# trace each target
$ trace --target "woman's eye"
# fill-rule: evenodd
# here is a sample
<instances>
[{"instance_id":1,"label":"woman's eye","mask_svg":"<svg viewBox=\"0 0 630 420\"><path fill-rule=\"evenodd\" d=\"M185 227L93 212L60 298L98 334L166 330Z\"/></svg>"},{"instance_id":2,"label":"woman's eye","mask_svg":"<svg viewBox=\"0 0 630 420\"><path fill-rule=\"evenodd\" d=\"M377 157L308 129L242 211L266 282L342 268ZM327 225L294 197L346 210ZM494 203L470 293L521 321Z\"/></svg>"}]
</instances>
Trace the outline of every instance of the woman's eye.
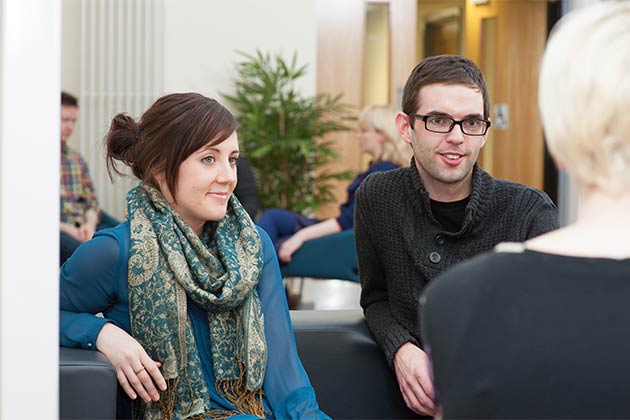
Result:
<instances>
[{"instance_id":1,"label":"woman's eye","mask_svg":"<svg viewBox=\"0 0 630 420\"><path fill-rule=\"evenodd\" d=\"M207 156L202 159L203 162L206 163L211 164L215 162L215 158L212 156Z\"/></svg>"},{"instance_id":2,"label":"woman's eye","mask_svg":"<svg viewBox=\"0 0 630 420\"><path fill-rule=\"evenodd\" d=\"M230 157L229 161L231 165L236 165L238 161L238 157Z\"/></svg>"}]
</instances>

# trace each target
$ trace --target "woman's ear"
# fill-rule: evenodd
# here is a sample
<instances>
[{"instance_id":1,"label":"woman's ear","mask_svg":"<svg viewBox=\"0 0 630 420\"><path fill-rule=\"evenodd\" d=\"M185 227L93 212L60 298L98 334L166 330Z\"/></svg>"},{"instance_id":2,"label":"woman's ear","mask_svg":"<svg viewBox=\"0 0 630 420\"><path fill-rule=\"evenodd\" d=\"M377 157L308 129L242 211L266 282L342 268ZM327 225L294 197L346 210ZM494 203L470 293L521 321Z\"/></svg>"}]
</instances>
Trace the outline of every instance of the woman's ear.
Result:
<instances>
[{"instance_id":1,"label":"woman's ear","mask_svg":"<svg viewBox=\"0 0 630 420\"><path fill-rule=\"evenodd\" d=\"M159 190L169 203L173 203L174 201L172 194L171 194L166 181L165 175L163 171L156 171L153 175L154 184Z\"/></svg>"}]
</instances>

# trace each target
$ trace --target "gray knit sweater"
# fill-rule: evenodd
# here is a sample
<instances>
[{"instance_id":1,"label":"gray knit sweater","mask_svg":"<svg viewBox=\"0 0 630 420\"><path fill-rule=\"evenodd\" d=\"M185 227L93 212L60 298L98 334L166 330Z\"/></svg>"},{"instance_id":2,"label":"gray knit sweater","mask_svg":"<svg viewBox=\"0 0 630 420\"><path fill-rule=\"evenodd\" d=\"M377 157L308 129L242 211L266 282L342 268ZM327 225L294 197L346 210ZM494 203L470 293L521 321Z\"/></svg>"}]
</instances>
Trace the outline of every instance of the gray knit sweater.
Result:
<instances>
[{"instance_id":1,"label":"gray knit sweater","mask_svg":"<svg viewBox=\"0 0 630 420\"><path fill-rule=\"evenodd\" d=\"M549 197L541 191L520 184L493 178L475 164L472 190L466 210L463 228L454 234L445 231L431 213L429 197L422 183L414 162L409 167L373 174L363 181L356 194L354 226L359 265L359 274L362 286L361 302L368 325L391 366L395 352L407 341L422 347L418 306L419 298L426 285L442 272L458 262L493 248L500 241L520 242L558 228L557 209Z\"/></svg>"}]
</instances>

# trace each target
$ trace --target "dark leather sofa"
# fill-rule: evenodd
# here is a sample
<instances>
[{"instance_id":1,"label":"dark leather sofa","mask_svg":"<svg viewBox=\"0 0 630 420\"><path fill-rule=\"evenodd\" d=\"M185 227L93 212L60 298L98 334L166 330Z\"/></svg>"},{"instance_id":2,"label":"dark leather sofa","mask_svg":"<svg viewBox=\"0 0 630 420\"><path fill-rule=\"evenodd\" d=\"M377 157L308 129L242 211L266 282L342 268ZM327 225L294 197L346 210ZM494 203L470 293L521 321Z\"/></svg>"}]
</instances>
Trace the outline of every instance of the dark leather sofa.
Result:
<instances>
[{"instance_id":1,"label":"dark leather sofa","mask_svg":"<svg viewBox=\"0 0 630 420\"><path fill-rule=\"evenodd\" d=\"M359 310L343 311L295 311L291 312L299 354L315 389L320 407L334 419L391 419L418 418L405 405L398 389L394 375L385 362L383 354L375 343ZM116 403L117 387L115 371L104 356L96 351L60 348L60 419L116 419Z\"/></svg>"}]
</instances>

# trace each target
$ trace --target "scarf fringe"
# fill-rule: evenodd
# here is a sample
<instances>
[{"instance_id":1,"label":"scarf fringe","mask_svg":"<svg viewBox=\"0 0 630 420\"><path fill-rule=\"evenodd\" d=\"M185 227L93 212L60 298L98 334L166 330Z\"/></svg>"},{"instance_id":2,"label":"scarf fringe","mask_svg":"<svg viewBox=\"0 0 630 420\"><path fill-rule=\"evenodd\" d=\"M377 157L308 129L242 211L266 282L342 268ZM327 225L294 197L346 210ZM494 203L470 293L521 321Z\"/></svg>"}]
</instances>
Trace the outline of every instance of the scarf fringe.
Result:
<instances>
[{"instance_id":1,"label":"scarf fringe","mask_svg":"<svg viewBox=\"0 0 630 420\"><path fill-rule=\"evenodd\" d=\"M231 403L236 406L238 413L255 415L260 418L265 418L265 412L263 402L264 392L262 388L257 390L249 390L246 388L245 367L241 361L239 361L240 374L238 378L226 380L216 381L216 389L219 394Z\"/></svg>"},{"instance_id":2,"label":"scarf fringe","mask_svg":"<svg viewBox=\"0 0 630 420\"><path fill-rule=\"evenodd\" d=\"M188 417L185 420L204 420L208 419L223 420L239 414L250 414L262 419L271 414L265 412L263 402L264 391L261 389L253 391L247 390L245 386L244 373L244 369L241 369L241 374L238 379L219 381L216 382L216 388L217 392L235 406L237 410L221 410L215 409ZM160 418L163 420L173 420L175 405L178 399L177 390L178 378L174 378L167 380L167 390L160 392L160 400L153 404L157 404L160 412ZM142 410L144 402L136 400L132 402L132 419L143 419Z\"/></svg>"}]
</instances>

